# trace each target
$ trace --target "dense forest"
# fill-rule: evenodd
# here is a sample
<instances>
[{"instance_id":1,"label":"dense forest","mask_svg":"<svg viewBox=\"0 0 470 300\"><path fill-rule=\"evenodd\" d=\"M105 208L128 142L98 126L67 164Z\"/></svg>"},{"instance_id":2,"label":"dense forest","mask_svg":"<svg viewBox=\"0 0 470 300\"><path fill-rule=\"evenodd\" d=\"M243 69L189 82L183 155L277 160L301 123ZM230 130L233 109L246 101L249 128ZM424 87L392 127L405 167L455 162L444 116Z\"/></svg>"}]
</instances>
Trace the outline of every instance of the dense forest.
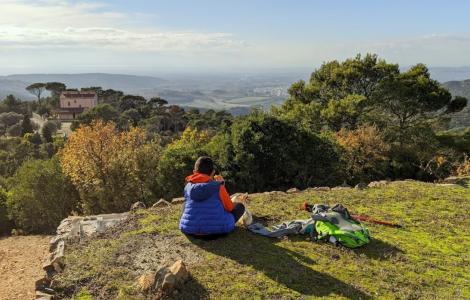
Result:
<instances>
[{"instance_id":1,"label":"dense forest","mask_svg":"<svg viewBox=\"0 0 470 300\"><path fill-rule=\"evenodd\" d=\"M52 117L60 95L67 87L60 82L36 83L26 88L38 99L28 103L10 95L0 102L0 229L6 234L13 228L29 233L52 232L61 219L71 214L92 214L127 211L133 202L140 201L150 204L161 198L169 199L181 195L185 177L192 172L193 164L198 156L207 155L213 157L231 192L243 191L252 192L316 186L332 186L345 183L352 185L379 179L411 178L428 181L440 180L450 175L470 175L470 128L452 129L451 117L466 108L467 99L461 96L452 97L449 91L431 77L426 66L418 64L406 71L371 54L345 60L327 62L312 73L309 81L299 81L292 84L285 103L268 111L254 110L247 115L235 117L223 111L184 109L159 97L150 99L100 87L86 87L81 90L94 90L98 95L98 106L80 115L71 126L73 132L67 136L59 134L62 124ZM30 120L33 113L48 121L41 126Z\"/></svg>"}]
</instances>

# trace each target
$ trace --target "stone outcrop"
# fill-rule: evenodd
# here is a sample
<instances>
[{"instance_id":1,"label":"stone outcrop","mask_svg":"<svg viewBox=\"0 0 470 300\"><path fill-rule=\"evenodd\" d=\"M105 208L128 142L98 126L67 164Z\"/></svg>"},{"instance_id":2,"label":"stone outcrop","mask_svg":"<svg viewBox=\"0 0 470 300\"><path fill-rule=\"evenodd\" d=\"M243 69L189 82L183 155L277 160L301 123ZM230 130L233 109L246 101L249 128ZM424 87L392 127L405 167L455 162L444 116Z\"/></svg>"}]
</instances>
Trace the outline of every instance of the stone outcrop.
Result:
<instances>
[{"instance_id":1,"label":"stone outcrop","mask_svg":"<svg viewBox=\"0 0 470 300\"><path fill-rule=\"evenodd\" d=\"M169 202L164 199L160 199L160 200L153 204L152 207L153 208L167 207L171 205Z\"/></svg>"},{"instance_id":2,"label":"stone outcrop","mask_svg":"<svg viewBox=\"0 0 470 300\"><path fill-rule=\"evenodd\" d=\"M171 202L173 204L178 204L183 203L185 202L185 198L184 197L180 197L178 198L173 198Z\"/></svg>"},{"instance_id":3,"label":"stone outcrop","mask_svg":"<svg viewBox=\"0 0 470 300\"><path fill-rule=\"evenodd\" d=\"M452 187L460 187L460 185L452 183L439 183L435 185L437 185L437 186Z\"/></svg>"},{"instance_id":4,"label":"stone outcrop","mask_svg":"<svg viewBox=\"0 0 470 300\"><path fill-rule=\"evenodd\" d=\"M107 214L88 216L83 217L73 216L64 219L60 224L57 230L57 234L51 241L51 247L54 248L60 240L78 240L96 233L102 233L108 228L115 225L128 217L128 213L117 213L113 214Z\"/></svg>"},{"instance_id":5,"label":"stone outcrop","mask_svg":"<svg viewBox=\"0 0 470 300\"><path fill-rule=\"evenodd\" d=\"M282 196L280 195L285 195L286 193L282 191L273 191L269 192L264 192L265 195L275 196L277 195Z\"/></svg>"},{"instance_id":6,"label":"stone outcrop","mask_svg":"<svg viewBox=\"0 0 470 300\"><path fill-rule=\"evenodd\" d=\"M470 176L453 176L446 178L441 182L444 184L453 184L465 186L466 182L469 181L470 181Z\"/></svg>"},{"instance_id":7,"label":"stone outcrop","mask_svg":"<svg viewBox=\"0 0 470 300\"><path fill-rule=\"evenodd\" d=\"M309 188L305 191L311 192L312 191L318 192L316 191L329 191L332 189L329 187L311 187L313 188Z\"/></svg>"},{"instance_id":8,"label":"stone outcrop","mask_svg":"<svg viewBox=\"0 0 470 300\"><path fill-rule=\"evenodd\" d=\"M157 273L155 272L151 272L149 271L140 276L137 281L137 285L140 290L144 292L147 292L152 291L155 285L155 282Z\"/></svg>"},{"instance_id":9,"label":"stone outcrop","mask_svg":"<svg viewBox=\"0 0 470 300\"><path fill-rule=\"evenodd\" d=\"M379 181L373 181L368 184L368 187L373 188L378 187L382 187L386 186L389 182L386 180L383 180Z\"/></svg>"},{"instance_id":10,"label":"stone outcrop","mask_svg":"<svg viewBox=\"0 0 470 300\"><path fill-rule=\"evenodd\" d=\"M36 294L36 295L35 299L38 300L50 300L54 299L54 296L51 294L45 292L39 291L37 290L35 294Z\"/></svg>"},{"instance_id":11,"label":"stone outcrop","mask_svg":"<svg viewBox=\"0 0 470 300\"><path fill-rule=\"evenodd\" d=\"M147 271L137 279L136 285L142 292L149 293L157 294L168 295L176 289L181 288L184 283L189 279L189 273L186 266L182 260L179 260L169 267L165 266L160 268L155 272L151 271Z\"/></svg>"},{"instance_id":12,"label":"stone outcrop","mask_svg":"<svg viewBox=\"0 0 470 300\"><path fill-rule=\"evenodd\" d=\"M172 265L168 268L166 267L159 270L157 274L156 290L159 290L166 294L171 293L174 289L182 286L186 281L189 277L189 273L183 261L179 260Z\"/></svg>"},{"instance_id":13,"label":"stone outcrop","mask_svg":"<svg viewBox=\"0 0 470 300\"><path fill-rule=\"evenodd\" d=\"M51 278L51 277L57 273L61 272L63 269L63 261L65 246L65 242L62 238L62 240L60 240L56 243L56 247L53 252L50 253L49 257L43 266L44 271L46 271L47 277Z\"/></svg>"},{"instance_id":14,"label":"stone outcrop","mask_svg":"<svg viewBox=\"0 0 470 300\"><path fill-rule=\"evenodd\" d=\"M367 188L367 184L366 184L362 182L361 182L357 184L356 184L354 188L358 190L362 190Z\"/></svg>"},{"instance_id":15,"label":"stone outcrop","mask_svg":"<svg viewBox=\"0 0 470 300\"><path fill-rule=\"evenodd\" d=\"M286 191L286 193L291 194L300 192L300 191L299 189L294 187L295 188L292 188Z\"/></svg>"},{"instance_id":16,"label":"stone outcrop","mask_svg":"<svg viewBox=\"0 0 470 300\"><path fill-rule=\"evenodd\" d=\"M131 211L135 211L139 209L145 209L146 207L146 205L142 202L138 201L140 202L136 202L131 205L130 210Z\"/></svg>"},{"instance_id":17,"label":"stone outcrop","mask_svg":"<svg viewBox=\"0 0 470 300\"><path fill-rule=\"evenodd\" d=\"M36 299L53 299L54 290L50 288L51 280L54 275L61 272L64 267L64 255L66 244L72 241L79 241L84 238L96 233L102 233L108 228L115 225L128 217L129 213L118 213L116 214L106 214L82 217L76 216L71 216L63 220L58 227L56 232L57 234L51 240L49 250L50 253L48 258L43 265L43 268L46 273L45 277L36 281Z\"/></svg>"}]
</instances>

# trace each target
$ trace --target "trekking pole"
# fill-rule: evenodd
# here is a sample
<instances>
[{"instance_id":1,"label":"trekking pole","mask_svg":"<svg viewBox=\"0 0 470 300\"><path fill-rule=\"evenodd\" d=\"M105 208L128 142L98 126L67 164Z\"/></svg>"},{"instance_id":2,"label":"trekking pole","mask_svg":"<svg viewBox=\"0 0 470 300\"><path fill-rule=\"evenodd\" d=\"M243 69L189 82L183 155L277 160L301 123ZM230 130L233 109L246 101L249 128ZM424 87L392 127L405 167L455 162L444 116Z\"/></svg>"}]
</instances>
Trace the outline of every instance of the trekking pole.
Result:
<instances>
[{"instance_id":1,"label":"trekking pole","mask_svg":"<svg viewBox=\"0 0 470 300\"><path fill-rule=\"evenodd\" d=\"M355 214L350 216L357 221L365 221L371 223L387 226L391 227L400 228L402 227L402 225L395 223L387 221L378 220L371 217L367 215L359 215Z\"/></svg>"}]
</instances>

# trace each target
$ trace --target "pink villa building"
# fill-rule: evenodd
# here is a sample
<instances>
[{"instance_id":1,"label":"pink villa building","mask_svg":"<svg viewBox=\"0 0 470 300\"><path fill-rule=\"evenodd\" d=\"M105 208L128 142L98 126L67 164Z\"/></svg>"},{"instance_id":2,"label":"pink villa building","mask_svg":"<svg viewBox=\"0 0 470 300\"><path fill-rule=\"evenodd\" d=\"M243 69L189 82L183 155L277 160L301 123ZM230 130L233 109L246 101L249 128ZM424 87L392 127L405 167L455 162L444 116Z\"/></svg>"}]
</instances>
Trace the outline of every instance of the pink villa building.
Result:
<instances>
[{"instance_id":1,"label":"pink villa building","mask_svg":"<svg viewBox=\"0 0 470 300\"><path fill-rule=\"evenodd\" d=\"M91 91L63 91L60 96L60 107L56 110L59 120L66 121L74 120L77 116L85 111L94 107L97 105L98 98L96 93Z\"/></svg>"}]
</instances>

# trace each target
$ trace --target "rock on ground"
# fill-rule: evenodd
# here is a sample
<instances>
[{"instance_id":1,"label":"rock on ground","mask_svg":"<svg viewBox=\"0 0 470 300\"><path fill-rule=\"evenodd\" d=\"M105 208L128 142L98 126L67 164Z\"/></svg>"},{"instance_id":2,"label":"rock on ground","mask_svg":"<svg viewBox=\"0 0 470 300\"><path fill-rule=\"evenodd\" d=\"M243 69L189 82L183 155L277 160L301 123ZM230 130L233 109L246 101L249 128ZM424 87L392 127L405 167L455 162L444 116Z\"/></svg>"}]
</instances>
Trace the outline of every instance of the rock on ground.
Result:
<instances>
[{"instance_id":1,"label":"rock on ground","mask_svg":"<svg viewBox=\"0 0 470 300\"><path fill-rule=\"evenodd\" d=\"M170 203L164 199L160 199L160 200L153 204L152 207L153 208L165 207L170 206Z\"/></svg>"},{"instance_id":2,"label":"rock on ground","mask_svg":"<svg viewBox=\"0 0 470 300\"><path fill-rule=\"evenodd\" d=\"M145 273L138 278L137 283L138 286L141 291L146 292L150 291L154 288L155 284L156 276L156 272L155 272L150 271Z\"/></svg>"},{"instance_id":3,"label":"rock on ground","mask_svg":"<svg viewBox=\"0 0 470 300\"><path fill-rule=\"evenodd\" d=\"M368 187L382 187L386 186L389 182L385 180L380 180L382 181L373 181L368 184Z\"/></svg>"},{"instance_id":4,"label":"rock on ground","mask_svg":"<svg viewBox=\"0 0 470 300\"><path fill-rule=\"evenodd\" d=\"M291 194L300 192L301 191L297 188L292 188L288 190L287 189L286 193Z\"/></svg>"},{"instance_id":5,"label":"rock on ground","mask_svg":"<svg viewBox=\"0 0 470 300\"><path fill-rule=\"evenodd\" d=\"M465 184L466 181L470 180L470 176L452 176L445 179L444 179L442 183L449 184L454 184L461 185Z\"/></svg>"},{"instance_id":6,"label":"rock on ground","mask_svg":"<svg viewBox=\"0 0 470 300\"><path fill-rule=\"evenodd\" d=\"M362 190L367 188L367 184L361 182L361 183L356 184L354 188L358 190Z\"/></svg>"},{"instance_id":7,"label":"rock on ground","mask_svg":"<svg viewBox=\"0 0 470 300\"><path fill-rule=\"evenodd\" d=\"M142 202L138 201L140 202L136 202L131 205L130 210L131 211L135 211L139 209L145 209L146 207L146 205Z\"/></svg>"},{"instance_id":8,"label":"rock on ground","mask_svg":"<svg viewBox=\"0 0 470 300\"><path fill-rule=\"evenodd\" d=\"M185 202L185 198L184 197L180 197L178 198L173 198L171 202L172 204L176 204L183 203Z\"/></svg>"},{"instance_id":9,"label":"rock on ground","mask_svg":"<svg viewBox=\"0 0 470 300\"><path fill-rule=\"evenodd\" d=\"M331 190L330 187L311 187L313 188L309 188L305 191L309 192L314 191L316 192L317 191L329 191Z\"/></svg>"},{"instance_id":10,"label":"rock on ground","mask_svg":"<svg viewBox=\"0 0 470 300\"><path fill-rule=\"evenodd\" d=\"M177 260L174 264L169 267L160 267L157 272L148 271L143 274L138 278L137 283L138 288L145 293L162 292L167 295L177 288L181 288L184 283L189 279L189 273L186 266L182 260Z\"/></svg>"}]
</instances>

